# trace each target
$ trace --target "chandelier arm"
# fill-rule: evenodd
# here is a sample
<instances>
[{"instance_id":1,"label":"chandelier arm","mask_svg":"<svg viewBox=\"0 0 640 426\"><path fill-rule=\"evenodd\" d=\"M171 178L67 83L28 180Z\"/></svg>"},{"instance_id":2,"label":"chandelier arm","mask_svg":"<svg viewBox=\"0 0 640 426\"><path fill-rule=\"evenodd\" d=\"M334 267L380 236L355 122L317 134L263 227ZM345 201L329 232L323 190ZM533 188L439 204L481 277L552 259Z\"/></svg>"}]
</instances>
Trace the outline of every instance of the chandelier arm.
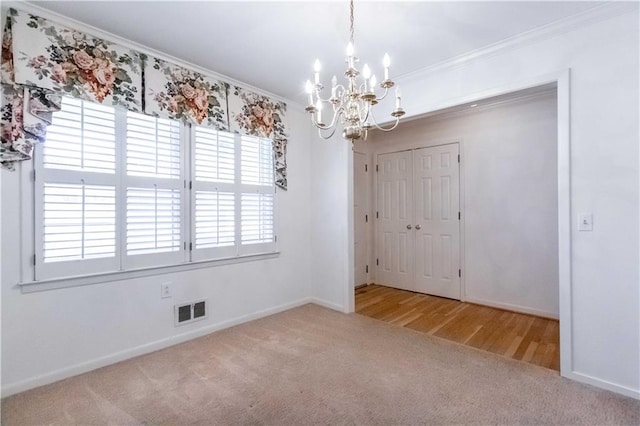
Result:
<instances>
[{"instance_id":1,"label":"chandelier arm","mask_svg":"<svg viewBox=\"0 0 640 426\"><path fill-rule=\"evenodd\" d=\"M377 96L376 101L380 101L386 98L387 95L389 91L389 88L385 88L384 90L384 94L380 97L378 98Z\"/></svg>"},{"instance_id":2,"label":"chandelier arm","mask_svg":"<svg viewBox=\"0 0 640 426\"><path fill-rule=\"evenodd\" d=\"M379 125L378 124L372 111L371 115L373 122L374 126L379 130L385 132L389 132L393 130L398 126L400 119L400 117L396 117L395 120L396 120L394 124L391 127L385 128Z\"/></svg>"},{"instance_id":3,"label":"chandelier arm","mask_svg":"<svg viewBox=\"0 0 640 426\"><path fill-rule=\"evenodd\" d=\"M318 131L318 134L322 139L327 140L333 137L337 129L337 127L334 127L330 134L328 134L328 136L323 135L321 130L319 127Z\"/></svg>"},{"instance_id":4,"label":"chandelier arm","mask_svg":"<svg viewBox=\"0 0 640 426\"><path fill-rule=\"evenodd\" d=\"M344 110L344 109L341 105L341 107L334 111L334 114L331 123L328 125L323 125L322 123L318 123L316 119L313 114L312 114L311 118L312 122L318 129L325 130L331 129L335 127L337 123L337 119L339 116Z\"/></svg>"}]
</instances>

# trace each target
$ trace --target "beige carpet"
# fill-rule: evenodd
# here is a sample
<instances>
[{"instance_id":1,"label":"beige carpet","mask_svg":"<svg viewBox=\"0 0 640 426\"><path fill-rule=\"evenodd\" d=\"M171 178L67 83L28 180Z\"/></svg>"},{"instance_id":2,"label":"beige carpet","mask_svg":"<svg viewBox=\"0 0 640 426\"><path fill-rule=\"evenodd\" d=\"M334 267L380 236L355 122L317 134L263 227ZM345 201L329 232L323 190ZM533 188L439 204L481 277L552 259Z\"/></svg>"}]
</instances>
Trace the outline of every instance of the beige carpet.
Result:
<instances>
[{"instance_id":1,"label":"beige carpet","mask_svg":"<svg viewBox=\"0 0 640 426\"><path fill-rule=\"evenodd\" d=\"M209 425L246 424L291 425L320 424L581 424L590 425L613 424L636 425L640 423L640 402L635 400L563 379L553 371L483 352L355 314L345 315L312 305L308 305L209 335L202 338L7 398L2 403L2 424L6 426L41 424L205 424Z\"/></svg>"}]
</instances>

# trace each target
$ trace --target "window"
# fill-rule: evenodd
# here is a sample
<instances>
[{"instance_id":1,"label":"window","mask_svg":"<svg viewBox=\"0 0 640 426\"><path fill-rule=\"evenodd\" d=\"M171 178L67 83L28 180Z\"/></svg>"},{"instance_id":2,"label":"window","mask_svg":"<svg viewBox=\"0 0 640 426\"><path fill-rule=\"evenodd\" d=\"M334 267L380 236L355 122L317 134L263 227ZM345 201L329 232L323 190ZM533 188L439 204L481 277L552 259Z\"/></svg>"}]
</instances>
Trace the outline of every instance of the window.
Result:
<instances>
[{"instance_id":1,"label":"window","mask_svg":"<svg viewBox=\"0 0 640 426\"><path fill-rule=\"evenodd\" d=\"M35 214L36 280L75 276L236 257L275 251L275 194L272 140L217 131L206 127L186 126L177 121L147 116L75 99L64 98L61 111L54 113L45 144L37 147L35 166Z\"/></svg>"}]
</instances>

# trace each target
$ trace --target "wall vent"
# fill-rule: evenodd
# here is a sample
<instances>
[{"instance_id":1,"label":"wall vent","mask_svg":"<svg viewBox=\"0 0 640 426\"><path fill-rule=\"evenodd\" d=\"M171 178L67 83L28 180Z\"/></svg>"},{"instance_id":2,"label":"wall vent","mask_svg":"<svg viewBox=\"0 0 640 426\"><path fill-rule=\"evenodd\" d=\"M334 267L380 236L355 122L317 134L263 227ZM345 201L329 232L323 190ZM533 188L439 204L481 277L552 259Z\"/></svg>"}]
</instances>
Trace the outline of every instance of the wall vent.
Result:
<instances>
[{"instance_id":1,"label":"wall vent","mask_svg":"<svg viewBox=\"0 0 640 426\"><path fill-rule=\"evenodd\" d=\"M182 303L174 306L174 320L176 326L190 323L207 318L208 314L207 307L207 300L198 300L196 301Z\"/></svg>"}]
</instances>

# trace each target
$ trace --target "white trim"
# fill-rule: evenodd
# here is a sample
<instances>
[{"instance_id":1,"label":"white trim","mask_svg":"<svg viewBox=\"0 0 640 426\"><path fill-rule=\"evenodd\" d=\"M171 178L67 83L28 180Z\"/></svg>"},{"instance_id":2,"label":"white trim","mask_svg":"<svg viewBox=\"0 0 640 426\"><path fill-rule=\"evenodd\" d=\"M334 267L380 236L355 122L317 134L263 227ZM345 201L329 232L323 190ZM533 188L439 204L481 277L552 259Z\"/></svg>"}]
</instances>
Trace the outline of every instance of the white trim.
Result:
<instances>
[{"instance_id":1,"label":"white trim","mask_svg":"<svg viewBox=\"0 0 640 426\"><path fill-rule=\"evenodd\" d=\"M635 389L620 385L593 377L586 374L574 371L563 375L563 377L582 383L594 386L603 389L627 396L635 399L640 400L640 391Z\"/></svg>"},{"instance_id":2,"label":"white trim","mask_svg":"<svg viewBox=\"0 0 640 426\"><path fill-rule=\"evenodd\" d=\"M519 305L499 302L484 299L464 296L462 300L464 302L473 303L505 310L515 312L523 313L545 318L553 319L558 320L559 318L557 314L555 313L542 310Z\"/></svg>"},{"instance_id":3,"label":"white trim","mask_svg":"<svg viewBox=\"0 0 640 426\"><path fill-rule=\"evenodd\" d=\"M8 8L13 8L43 17L52 21L112 42L116 43L120 45L175 64L183 67L188 68L212 78L222 80L232 85L237 85L255 92L286 103L289 106L300 110L305 109L303 105L291 100L256 87L228 76L175 57L154 49L142 44L129 40L117 35L50 10L41 6L35 5L28 1L7 1L2 5L3 9Z\"/></svg>"},{"instance_id":4,"label":"white trim","mask_svg":"<svg viewBox=\"0 0 640 426\"><path fill-rule=\"evenodd\" d=\"M172 273L187 271L206 268L253 261L273 259L281 255L277 250L269 253L263 253L211 260L197 261L176 265L157 266L123 271L106 272L98 274L69 277L36 281L22 282L16 284L21 287L22 293L29 293L71 287L95 284Z\"/></svg>"},{"instance_id":5,"label":"white trim","mask_svg":"<svg viewBox=\"0 0 640 426\"><path fill-rule=\"evenodd\" d=\"M109 365L135 357L169 347L224 329L288 310L314 302L309 298L303 298L298 300L227 320L208 325L131 348L68 367L62 368L49 373L27 379L13 384L3 385L1 394L2 398L21 392L94 370Z\"/></svg>"},{"instance_id":6,"label":"white trim","mask_svg":"<svg viewBox=\"0 0 640 426\"><path fill-rule=\"evenodd\" d=\"M323 299L315 297L310 297L309 302L329 309L343 313L352 313L350 312L346 312L346 308L342 306L332 302L327 301ZM352 293L354 293L352 287Z\"/></svg>"},{"instance_id":7,"label":"white trim","mask_svg":"<svg viewBox=\"0 0 640 426\"><path fill-rule=\"evenodd\" d=\"M411 72L399 75L396 80L401 83L406 80L421 78L435 71L459 66L478 58L485 59L497 54L501 54L510 50L514 50L555 37L562 34L621 15L627 13L637 13L638 9L634 2L609 2L584 11L510 37L497 42L459 55Z\"/></svg>"},{"instance_id":8,"label":"white trim","mask_svg":"<svg viewBox=\"0 0 640 426\"><path fill-rule=\"evenodd\" d=\"M347 263L348 285L344 295L344 305L341 311L347 314L355 312L355 293L354 289L355 283L355 222L353 205L354 197L354 149L353 142L351 142L346 156L347 162L347 199L351 203L351 207L347 209L347 230L346 241L348 249L347 252Z\"/></svg>"}]
</instances>

